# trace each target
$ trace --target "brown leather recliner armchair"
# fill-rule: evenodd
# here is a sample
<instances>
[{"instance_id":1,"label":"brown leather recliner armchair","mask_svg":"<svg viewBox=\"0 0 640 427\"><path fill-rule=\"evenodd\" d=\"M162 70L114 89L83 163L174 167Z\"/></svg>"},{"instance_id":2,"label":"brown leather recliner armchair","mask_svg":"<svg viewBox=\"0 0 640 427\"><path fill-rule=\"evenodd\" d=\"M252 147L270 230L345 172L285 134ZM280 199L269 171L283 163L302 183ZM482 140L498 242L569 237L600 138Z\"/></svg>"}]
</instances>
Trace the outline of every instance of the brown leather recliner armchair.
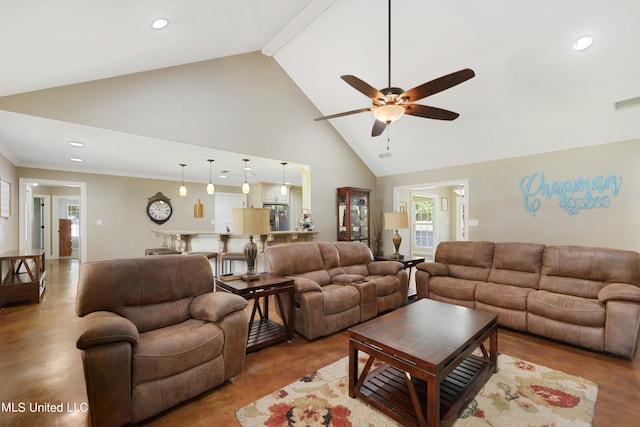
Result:
<instances>
[{"instance_id":1,"label":"brown leather recliner armchair","mask_svg":"<svg viewBox=\"0 0 640 427\"><path fill-rule=\"evenodd\" d=\"M213 276L207 257L200 255L169 255L161 257L150 257L89 262L81 264L75 312L81 319L82 332L76 346L81 350L91 419L94 425L111 426L139 422L212 388L241 373L244 363L248 330L247 301L236 295L212 292Z\"/></svg>"}]
</instances>

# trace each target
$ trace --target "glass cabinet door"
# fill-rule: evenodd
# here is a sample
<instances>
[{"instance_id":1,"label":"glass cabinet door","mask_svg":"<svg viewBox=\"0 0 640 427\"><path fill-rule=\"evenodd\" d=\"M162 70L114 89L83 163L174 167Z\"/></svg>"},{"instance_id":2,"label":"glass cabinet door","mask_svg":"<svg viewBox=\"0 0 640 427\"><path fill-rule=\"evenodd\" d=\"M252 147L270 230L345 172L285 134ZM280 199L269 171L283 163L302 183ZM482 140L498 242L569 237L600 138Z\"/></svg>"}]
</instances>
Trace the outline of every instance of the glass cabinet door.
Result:
<instances>
[{"instance_id":1,"label":"glass cabinet door","mask_svg":"<svg viewBox=\"0 0 640 427\"><path fill-rule=\"evenodd\" d=\"M342 187L337 189L338 195L337 203L338 209L338 241L361 241L369 246L369 233L370 223L369 206L370 190L350 187Z\"/></svg>"}]
</instances>

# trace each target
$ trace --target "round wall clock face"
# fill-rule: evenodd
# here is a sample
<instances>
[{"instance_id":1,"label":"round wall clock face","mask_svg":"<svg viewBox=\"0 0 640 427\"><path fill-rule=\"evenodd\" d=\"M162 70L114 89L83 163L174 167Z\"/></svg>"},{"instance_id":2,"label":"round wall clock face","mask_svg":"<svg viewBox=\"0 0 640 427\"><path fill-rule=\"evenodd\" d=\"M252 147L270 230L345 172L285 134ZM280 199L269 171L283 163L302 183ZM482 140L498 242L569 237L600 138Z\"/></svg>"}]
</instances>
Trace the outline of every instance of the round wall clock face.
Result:
<instances>
[{"instance_id":1,"label":"round wall clock face","mask_svg":"<svg viewBox=\"0 0 640 427\"><path fill-rule=\"evenodd\" d=\"M147 214L151 220L157 224L162 224L169 220L172 214L172 207L168 198L159 193L154 197L150 198L147 207Z\"/></svg>"}]
</instances>

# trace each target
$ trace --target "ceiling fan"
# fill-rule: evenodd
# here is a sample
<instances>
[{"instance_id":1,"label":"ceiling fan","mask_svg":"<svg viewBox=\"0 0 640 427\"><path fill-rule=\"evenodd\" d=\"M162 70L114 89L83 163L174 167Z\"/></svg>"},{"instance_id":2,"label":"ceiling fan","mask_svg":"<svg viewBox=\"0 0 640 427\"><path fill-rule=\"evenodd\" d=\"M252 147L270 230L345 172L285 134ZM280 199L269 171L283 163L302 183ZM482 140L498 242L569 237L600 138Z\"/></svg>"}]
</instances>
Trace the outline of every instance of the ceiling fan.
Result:
<instances>
[{"instance_id":1,"label":"ceiling fan","mask_svg":"<svg viewBox=\"0 0 640 427\"><path fill-rule=\"evenodd\" d=\"M416 101L448 89L474 77L474 71L467 68L438 78L422 84L407 91L397 87L391 87L391 0L388 1L388 87L378 90L362 80L352 75L346 75L340 76L345 82L368 97L372 99L372 106L364 108L316 118L315 121L325 120L373 110L375 121L371 132L372 137L379 136L384 131L386 127L406 114L419 117L442 120L455 120L460 114L448 110L414 103Z\"/></svg>"}]
</instances>

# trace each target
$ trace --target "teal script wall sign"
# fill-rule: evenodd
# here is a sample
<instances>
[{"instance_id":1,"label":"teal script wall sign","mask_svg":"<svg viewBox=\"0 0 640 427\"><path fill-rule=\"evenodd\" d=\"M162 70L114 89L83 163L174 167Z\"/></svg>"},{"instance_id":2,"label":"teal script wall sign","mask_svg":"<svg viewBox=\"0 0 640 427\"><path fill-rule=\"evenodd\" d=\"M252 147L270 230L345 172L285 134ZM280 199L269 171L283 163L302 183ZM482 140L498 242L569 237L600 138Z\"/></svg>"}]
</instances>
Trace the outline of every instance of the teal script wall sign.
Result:
<instances>
[{"instance_id":1,"label":"teal script wall sign","mask_svg":"<svg viewBox=\"0 0 640 427\"><path fill-rule=\"evenodd\" d=\"M612 199L618 196L622 183L622 177L615 174L595 176L590 179L579 177L574 180L547 180L543 172L536 172L531 175L523 177L520 182L520 189L523 195L524 207L533 217L540 208L542 198L550 199L554 197L559 199L558 205L570 215L577 215L581 210L607 208L611 205Z\"/></svg>"}]
</instances>

